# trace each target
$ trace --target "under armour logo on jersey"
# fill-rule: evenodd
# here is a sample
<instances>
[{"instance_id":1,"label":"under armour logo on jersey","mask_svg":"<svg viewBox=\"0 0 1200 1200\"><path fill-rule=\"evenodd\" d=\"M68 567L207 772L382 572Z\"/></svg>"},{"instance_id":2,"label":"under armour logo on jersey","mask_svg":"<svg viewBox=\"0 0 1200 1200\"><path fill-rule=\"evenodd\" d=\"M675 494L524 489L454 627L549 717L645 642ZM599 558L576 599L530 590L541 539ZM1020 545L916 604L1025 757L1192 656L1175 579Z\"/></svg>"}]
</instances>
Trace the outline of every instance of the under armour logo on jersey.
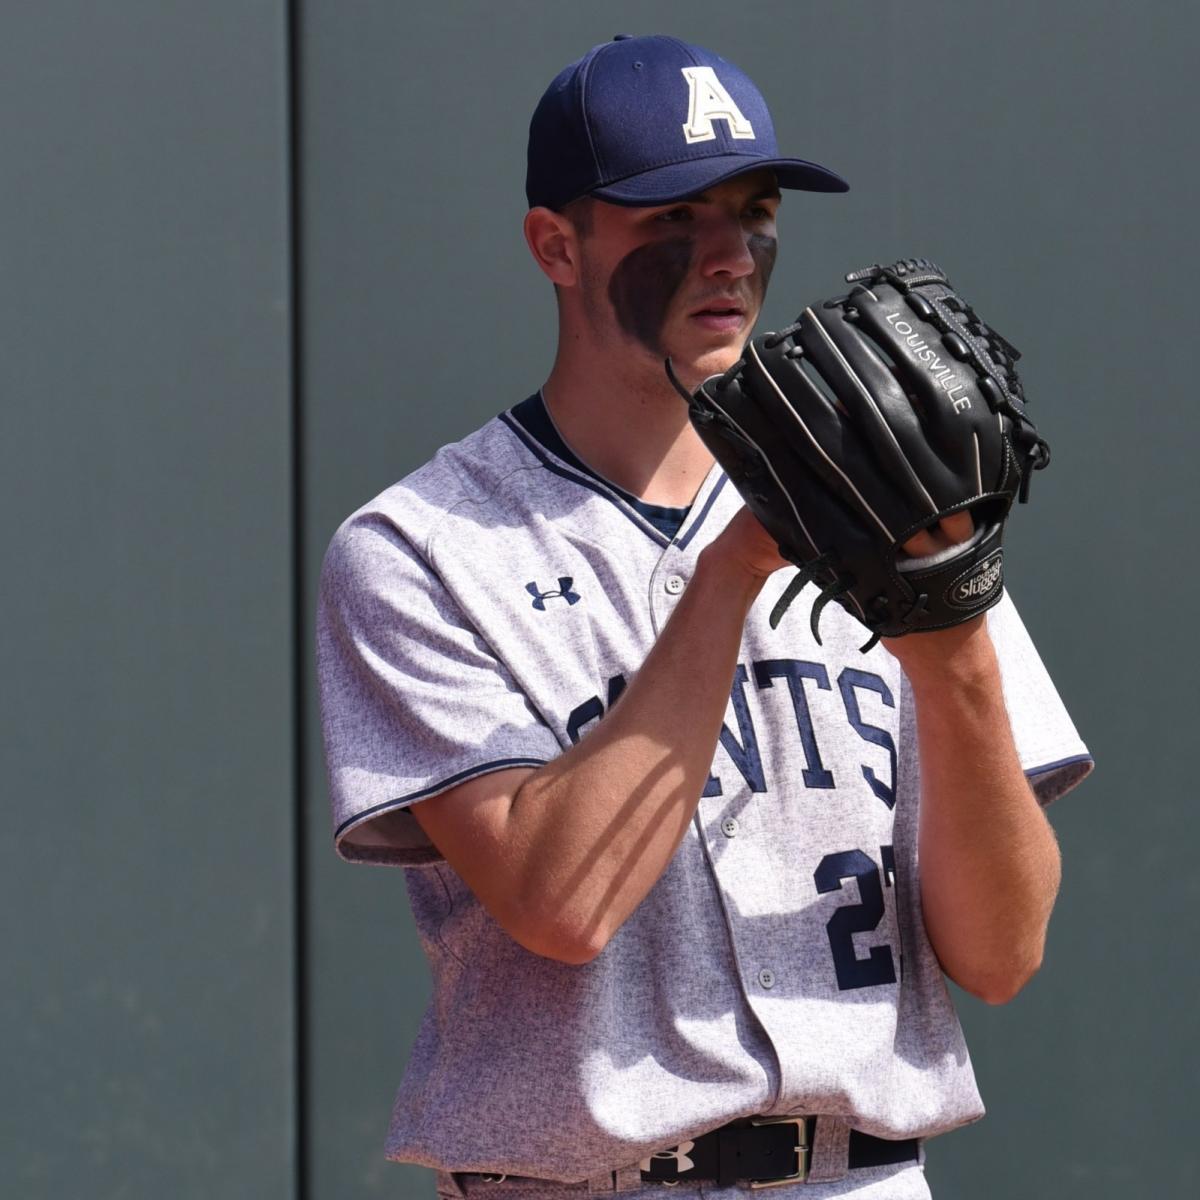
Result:
<instances>
[{"instance_id":1,"label":"under armour logo on jersey","mask_svg":"<svg viewBox=\"0 0 1200 1200\"><path fill-rule=\"evenodd\" d=\"M688 144L716 139L716 132L713 125L714 120L724 120L728 124L730 136L736 139L754 139L755 135L751 124L717 78L714 69L709 66L693 66L680 69L688 82L690 91L688 121L682 128Z\"/></svg>"},{"instance_id":2,"label":"under armour logo on jersey","mask_svg":"<svg viewBox=\"0 0 1200 1200\"><path fill-rule=\"evenodd\" d=\"M546 606L545 601L552 598L560 598L565 599L568 605L573 605L582 598L572 589L573 577L558 577L558 590L541 591L536 582L532 581L525 585L525 589L533 598L532 607L539 611L545 611Z\"/></svg>"},{"instance_id":3,"label":"under armour logo on jersey","mask_svg":"<svg viewBox=\"0 0 1200 1200\"><path fill-rule=\"evenodd\" d=\"M652 1171L651 1160L673 1160L677 1174L692 1170L696 1163L687 1155L694 1147L694 1141L685 1141L677 1146L666 1150L656 1152L639 1164L640 1170L647 1172Z\"/></svg>"}]
</instances>

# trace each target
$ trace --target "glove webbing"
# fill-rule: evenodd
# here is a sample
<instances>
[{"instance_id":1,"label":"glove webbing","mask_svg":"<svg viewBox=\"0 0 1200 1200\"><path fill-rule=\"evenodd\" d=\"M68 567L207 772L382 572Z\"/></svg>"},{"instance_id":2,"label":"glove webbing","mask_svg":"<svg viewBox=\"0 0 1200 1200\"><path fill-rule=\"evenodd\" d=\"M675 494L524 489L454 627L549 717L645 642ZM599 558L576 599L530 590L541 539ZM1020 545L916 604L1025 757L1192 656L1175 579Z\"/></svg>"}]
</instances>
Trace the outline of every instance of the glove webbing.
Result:
<instances>
[{"instance_id":1,"label":"glove webbing","mask_svg":"<svg viewBox=\"0 0 1200 1200\"><path fill-rule=\"evenodd\" d=\"M976 383L992 410L1008 417L1013 425L1013 440L1019 452L1021 480L1018 496L1020 503L1028 501L1033 470L1042 470L1050 463L1050 449L1024 411L1023 389L1014 366L1022 354L1009 341L979 318L971 306L955 294L943 297L922 294L915 289L930 282L952 287L943 271L929 259L908 259L886 267L877 263L845 275L846 282L857 284L886 280L903 294L919 296L932 311L933 322L944 335L949 334L960 340L982 374ZM825 309L844 307L852 294L825 301ZM796 330L799 324L781 332L782 337Z\"/></svg>"}]
</instances>

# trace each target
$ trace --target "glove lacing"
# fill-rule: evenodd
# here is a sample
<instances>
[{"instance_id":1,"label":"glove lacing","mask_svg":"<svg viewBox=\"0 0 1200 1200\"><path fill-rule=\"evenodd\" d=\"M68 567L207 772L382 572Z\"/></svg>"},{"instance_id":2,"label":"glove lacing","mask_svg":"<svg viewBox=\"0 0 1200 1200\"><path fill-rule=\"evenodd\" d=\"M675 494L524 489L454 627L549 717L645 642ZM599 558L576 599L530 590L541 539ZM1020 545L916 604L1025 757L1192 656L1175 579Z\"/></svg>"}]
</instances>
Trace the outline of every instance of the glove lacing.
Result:
<instances>
[{"instance_id":1,"label":"glove lacing","mask_svg":"<svg viewBox=\"0 0 1200 1200\"><path fill-rule=\"evenodd\" d=\"M1022 355L1012 344L980 318L969 304L956 295L937 297L935 307L943 306L958 317L964 330L977 345L991 362L1003 381L1003 388L996 387L994 380L981 382L980 387L991 409L1006 416L1012 424L1012 436L1021 458L1020 502L1027 503L1033 471L1044 469L1050 463L1050 448L1023 409L1023 388L1014 365Z\"/></svg>"},{"instance_id":2,"label":"glove lacing","mask_svg":"<svg viewBox=\"0 0 1200 1200\"><path fill-rule=\"evenodd\" d=\"M777 348L782 342L795 334L802 328L803 320L799 318L797 321L766 337L763 343L765 349L771 350Z\"/></svg>"},{"instance_id":3,"label":"glove lacing","mask_svg":"<svg viewBox=\"0 0 1200 1200\"><path fill-rule=\"evenodd\" d=\"M831 552L827 552L814 559L799 565L797 572L778 599L769 616L769 624L772 629L777 628L785 612L807 584L814 581L821 574L834 568L834 558ZM833 600L851 590L855 583L852 576L830 584L823 588L813 605L810 616L810 626L814 639L818 645L823 645L819 633L819 618L825 607ZM864 653L870 650L880 640L880 633L874 632L869 640L859 650Z\"/></svg>"},{"instance_id":4,"label":"glove lacing","mask_svg":"<svg viewBox=\"0 0 1200 1200\"><path fill-rule=\"evenodd\" d=\"M777 628L784 614L804 587L824 571L833 567L832 554L826 553L799 566L797 573L789 583L775 604L769 616L769 625L773 630ZM820 645L820 640L814 627L814 636Z\"/></svg>"}]
</instances>

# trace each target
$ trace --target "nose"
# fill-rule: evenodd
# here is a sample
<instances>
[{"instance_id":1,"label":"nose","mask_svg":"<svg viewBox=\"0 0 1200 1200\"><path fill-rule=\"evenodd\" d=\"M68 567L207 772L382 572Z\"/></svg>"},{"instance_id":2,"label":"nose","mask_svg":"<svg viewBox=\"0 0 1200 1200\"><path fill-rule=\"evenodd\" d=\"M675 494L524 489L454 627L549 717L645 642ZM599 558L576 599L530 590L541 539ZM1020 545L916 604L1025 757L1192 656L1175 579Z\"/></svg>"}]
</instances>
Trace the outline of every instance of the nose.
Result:
<instances>
[{"instance_id":1,"label":"nose","mask_svg":"<svg viewBox=\"0 0 1200 1200\"><path fill-rule=\"evenodd\" d=\"M704 277L736 279L751 275L757 267L750 251L747 232L740 220L724 218L716 222L705 240L700 265Z\"/></svg>"}]
</instances>

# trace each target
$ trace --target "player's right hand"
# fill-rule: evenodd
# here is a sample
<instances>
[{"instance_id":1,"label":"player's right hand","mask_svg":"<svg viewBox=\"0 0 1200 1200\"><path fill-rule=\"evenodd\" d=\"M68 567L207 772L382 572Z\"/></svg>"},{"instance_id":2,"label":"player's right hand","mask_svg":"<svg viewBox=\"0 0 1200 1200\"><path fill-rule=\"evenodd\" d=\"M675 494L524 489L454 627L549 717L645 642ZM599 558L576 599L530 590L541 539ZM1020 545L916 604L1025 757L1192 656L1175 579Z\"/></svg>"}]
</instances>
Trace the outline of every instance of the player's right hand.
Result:
<instances>
[{"instance_id":1,"label":"player's right hand","mask_svg":"<svg viewBox=\"0 0 1200 1200\"><path fill-rule=\"evenodd\" d=\"M782 568L791 565L779 552L775 539L767 532L748 507L743 506L704 553L721 560L724 571L743 571L749 578L760 581Z\"/></svg>"}]
</instances>

